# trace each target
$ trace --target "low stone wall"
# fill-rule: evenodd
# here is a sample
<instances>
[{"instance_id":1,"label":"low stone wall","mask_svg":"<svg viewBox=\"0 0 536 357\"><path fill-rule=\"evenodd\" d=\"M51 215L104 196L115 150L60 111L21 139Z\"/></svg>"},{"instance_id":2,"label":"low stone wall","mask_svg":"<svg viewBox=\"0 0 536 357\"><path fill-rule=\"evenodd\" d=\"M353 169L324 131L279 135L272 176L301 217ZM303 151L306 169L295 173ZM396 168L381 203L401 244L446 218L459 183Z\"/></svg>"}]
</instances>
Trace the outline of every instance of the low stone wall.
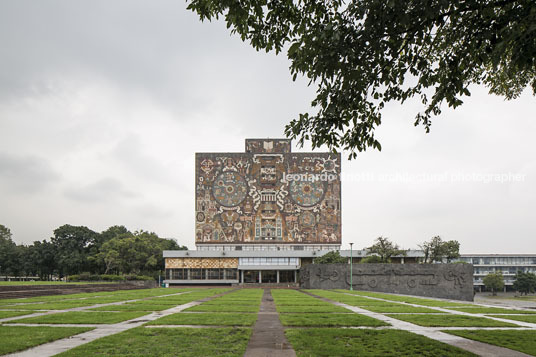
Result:
<instances>
[{"instance_id":1,"label":"low stone wall","mask_svg":"<svg viewBox=\"0 0 536 357\"><path fill-rule=\"evenodd\" d=\"M352 278L350 280L350 264L309 264L300 269L300 287L307 289L349 289L351 280L354 290L361 290L431 297L469 301L473 301L473 266L469 264L354 264Z\"/></svg>"}]
</instances>

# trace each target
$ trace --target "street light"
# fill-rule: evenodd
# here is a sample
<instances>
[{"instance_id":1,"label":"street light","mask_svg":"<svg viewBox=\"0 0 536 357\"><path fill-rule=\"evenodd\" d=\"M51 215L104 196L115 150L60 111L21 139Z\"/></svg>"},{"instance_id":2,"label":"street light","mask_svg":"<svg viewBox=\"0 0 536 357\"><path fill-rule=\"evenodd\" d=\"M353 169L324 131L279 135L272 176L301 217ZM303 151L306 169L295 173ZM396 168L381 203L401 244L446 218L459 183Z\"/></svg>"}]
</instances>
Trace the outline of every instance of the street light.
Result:
<instances>
[{"instance_id":1,"label":"street light","mask_svg":"<svg viewBox=\"0 0 536 357\"><path fill-rule=\"evenodd\" d=\"M350 263L350 268L351 266L350 273L350 289L352 292L353 288L353 258L352 249L353 243L349 243L350 245L351 258Z\"/></svg>"}]
</instances>

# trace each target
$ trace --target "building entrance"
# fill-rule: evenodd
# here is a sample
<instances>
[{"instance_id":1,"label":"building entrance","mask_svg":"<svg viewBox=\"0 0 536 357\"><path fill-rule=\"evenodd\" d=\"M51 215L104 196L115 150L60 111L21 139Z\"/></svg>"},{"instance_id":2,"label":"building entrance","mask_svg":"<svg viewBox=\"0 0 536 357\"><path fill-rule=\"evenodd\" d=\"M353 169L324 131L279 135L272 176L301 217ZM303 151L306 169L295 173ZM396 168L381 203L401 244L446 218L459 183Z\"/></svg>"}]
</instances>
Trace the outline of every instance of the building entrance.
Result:
<instances>
[{"instance_id":1,"label":"building entrance","mask_svg":"<svg viewBox=\"0 0 536 357\"><path fill-rule=\"evenodd\" d=\"M262 283L277 283L277 271L273 270L269 270L265 271L262 271Z\"/></svg>"},{"instance_id":2,"label":"building entrance","mask_svg":"<svg viewBox=\"0 0 536 357\"><path fill-rule=\"evenodd\" d=\"M260 271L243 271L243 283L260 283Z\"/></svg>"}]
</instances>

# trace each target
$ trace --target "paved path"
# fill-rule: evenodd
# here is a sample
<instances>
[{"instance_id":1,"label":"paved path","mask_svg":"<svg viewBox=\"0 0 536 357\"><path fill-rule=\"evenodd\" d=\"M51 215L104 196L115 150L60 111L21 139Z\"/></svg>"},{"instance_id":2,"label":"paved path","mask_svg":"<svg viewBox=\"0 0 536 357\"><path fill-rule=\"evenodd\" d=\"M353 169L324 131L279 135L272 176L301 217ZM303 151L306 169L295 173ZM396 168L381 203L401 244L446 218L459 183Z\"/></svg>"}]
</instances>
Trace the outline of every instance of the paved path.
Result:
<instances>
[{"instance_id":1,"label":"paved path","mask_svg":"<svg viewBox=\"0 0 536 357\"><path fill-rule=\"evenodd\" d=\"M154 312L144 316L130 320L115 324L97 326L94 330L83 333L37 346L24 351L7 355L5 356L28 357L45 357L52 356L93 341L100 338L115 334L137 327L141 326L147 322L155 320L161 317L180 312L185 309L192 307L226 294L235 290L230 291L192 302L174 307L163 311Z\"/></svg>"},{"instance_id":2,"label":"paved path","mask_svg":"<svg viewBox=\"0 0 536 357\"><path fill-rule=\"evenodd\" d=\"M285 336L283 327L280 321L271 293L270 289L264 289L264 292L257 321L253 328L253 332L245 352L244 357L284 357L297 356Z\"/></svg>"},{"instance_id":3,"label":"paved path","mask_svg":"<svg viewBox=\"0 0 536 357\"><path fill-rule=\"evenodd\" d=\"M354 312L368 316L391 324L394 328L407 331L427 337L431 339L464 349L480 356L493 357L528 357L529 355L516 351L505 348L484 343L452 335L442 332L435 328L424 327L390 317L385 315L342 303L318 296L308 292L302 291L304 293L335 305L341 306ZM381 300L388 301L388 300L363 296L359 296L377 300ZM408 304L412 305L418 306L414 304ZM517 323L512 321L508 322ZM347 294L354 296L353 294Z\"/></svg>"},{"instance_id":4,"label":"paved path","mask_svg":"<svg viewBox=\"0 0 536 357\"><path fill-rule=\"evenodd\" d=\"M533 301L521 299L516 299L514 294L510 293L499 293L499 297L493 297L488 294L490 293L477 293L474 298L475 303L492 305L496 307L520 308L531 309L536 309L536 301Z\"/></svg>"}]
</instances>

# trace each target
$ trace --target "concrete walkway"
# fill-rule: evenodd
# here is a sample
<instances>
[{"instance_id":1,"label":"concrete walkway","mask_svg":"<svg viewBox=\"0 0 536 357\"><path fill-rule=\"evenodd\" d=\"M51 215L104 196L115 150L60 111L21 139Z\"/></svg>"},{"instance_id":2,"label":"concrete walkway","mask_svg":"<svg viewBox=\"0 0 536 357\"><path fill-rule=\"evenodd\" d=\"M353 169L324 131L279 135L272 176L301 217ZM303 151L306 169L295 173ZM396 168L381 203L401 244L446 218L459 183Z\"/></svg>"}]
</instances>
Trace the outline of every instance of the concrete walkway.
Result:
<instances>
[{"instance_id":1,"label":"concrete walkway","mask_svg":"<svg viewBox=\"0 0 536 357\"><path fill-rule=\"evenodd\" d=\"M202 303L224 295L236 289L234 289L227 292L181 305L162 311L154 312L144 316L130 320L115 324L102 325L95 328L94 330L44 344L34 347L24 351L7 355L5 356L30 357L45 357L52 356L93 341L97 339L122 332L134 328L141 326L147 322L152 321L165 316L180 312L185 309L198 305ZM54 326L60 327L63 325L59 324Z\"/></svg>"},{"instance_id":2,"label":"concrete walkway","mask_svg":"<svg viewBox=\"0 0 536 357\"><path fill-rule=\"evenodd\" d=\"M287 357L296 356L295 352L292 347L288 342L284 333L284 328L281 323L272 297L270 289L264 289L264 292L257 321L253 328L253 332L245 352L244 357Z\"/></svg>"},{"instance_id":3,"label":"concrete walkway","mask_svg":"<svg viewBox=\"0 0 536 357\"><path fill-rule=\"evenodd\" d=\"M436 328L424 327L400 320L378 313L373 312L357 307L338 302L303 291L304 293L335 305L343 307L357 313L371 317L391 324L393 328L403 330L427 337L434 340L452 345L476 354L480 356L491 357L528 357L529 355L516 351L505 348L484 343L452 335L442 332ZM370 299L383 300L385 299L372 298ZM358 297L367 297L361 295ZM348 295L356 296L351 294Z\"/></svg>"},{"instance_id":4,"label":"concrete walkway","mask_svg":"<svg viewBox=\"0 0 536 357\"><path fill-rule=\"evenodd\" d=\"M511 293L498 293L498 296L494 297L487 293L477 293L474 298L475 303L482 304L487 304L495 307L508 308L513 308L536 309L536 301L525 300L523 299L515 298L515 294Z\"/></svg>"}]
</instances>

